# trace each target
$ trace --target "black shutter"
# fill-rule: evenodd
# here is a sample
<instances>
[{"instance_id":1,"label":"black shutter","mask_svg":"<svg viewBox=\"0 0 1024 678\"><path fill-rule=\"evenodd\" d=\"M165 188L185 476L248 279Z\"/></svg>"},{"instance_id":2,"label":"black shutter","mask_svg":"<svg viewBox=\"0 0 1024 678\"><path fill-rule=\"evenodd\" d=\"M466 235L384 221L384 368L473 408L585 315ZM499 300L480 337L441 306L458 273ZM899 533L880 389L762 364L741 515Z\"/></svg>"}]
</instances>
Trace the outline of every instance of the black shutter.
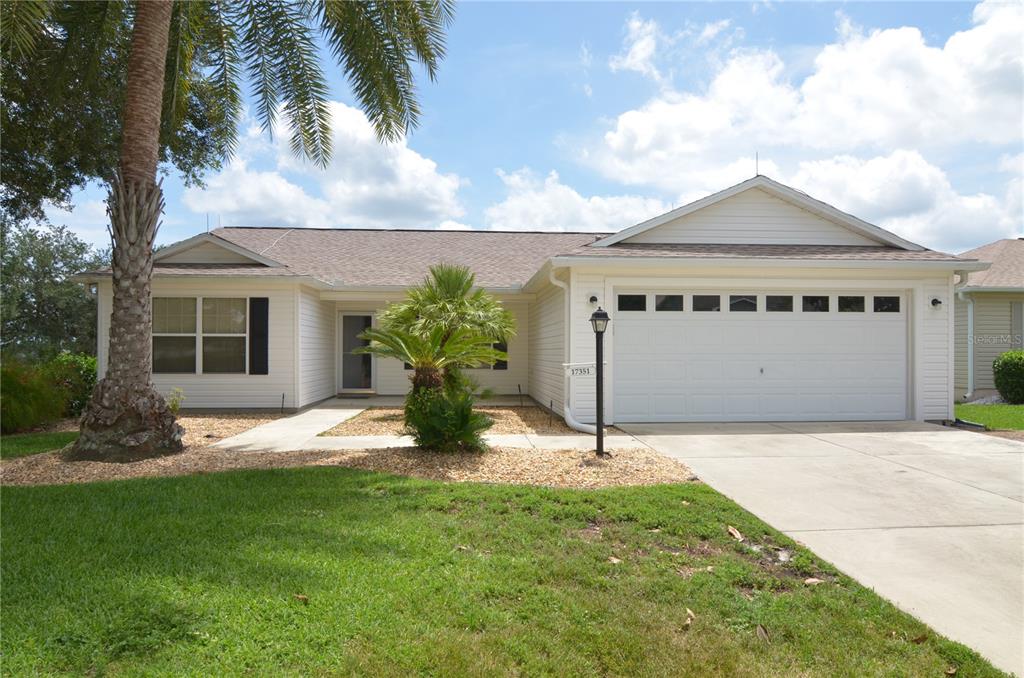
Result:
<instances>
[{"instance_id":1,"label":"black shutter","mask_svg":"<svg viewBox=\"0 0 1024 678\"><path fill-rule=\"evenodd\" d=\"M249 374L260 375L268 374L268 343L269 298L250 298L249 303Z\"/></svg>"}]
</instances>

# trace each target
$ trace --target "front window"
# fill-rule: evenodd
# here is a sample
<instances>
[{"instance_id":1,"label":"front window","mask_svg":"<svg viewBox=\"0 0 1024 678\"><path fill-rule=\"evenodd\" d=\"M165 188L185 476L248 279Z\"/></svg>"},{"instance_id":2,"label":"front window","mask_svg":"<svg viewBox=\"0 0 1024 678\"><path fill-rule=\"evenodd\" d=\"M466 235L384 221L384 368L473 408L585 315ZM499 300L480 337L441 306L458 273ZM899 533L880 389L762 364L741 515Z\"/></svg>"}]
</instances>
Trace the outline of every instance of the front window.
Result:
<instances>
[{"instance_id":1,"label":"front window","mask_svg":"<svg viewBox=\"0 0 1024 678\"><path fill-rule=\"evenodd\" d=\"M492 366L492 370L508 370L508 361L507 360L496 360ZM506 342L496 342L491 346L496 350L505 353L507 358L508 347Z\"/></svg>"},{"instance_id":2,"label":"front window","mask_svg":"<svg viewBox=\"0 0 1024 678\"><path fill-rule=\"evenodd\" d=\"M204 373L245 373L246 359L246 298L204 298L202 305L203 312L202 323L203 342L202 349Z\"/></svg>"},{"instance_id":3,"label":"front window","mask_svg":"<svg viewBox=\"0 0 1024 678\"><path fill-rule=\"evenodd\" d=\"M154 373L187 374L196 373L196 322L197 318L195 298L177 298L159 297L153 299L153 331L152 348Z\"/></svg>"},{"instance_id":4,"label":"front window","mask_svg":"<svg viewBox=\"0 0 1024 678\"><path fill-rule=\"evenodd\" d=\"M248 326L247 320L248 300L243 298L154 297L153 302L153 374L192 374L201 373L224 374L246 374Z\"/></svg>"}]
</instances>

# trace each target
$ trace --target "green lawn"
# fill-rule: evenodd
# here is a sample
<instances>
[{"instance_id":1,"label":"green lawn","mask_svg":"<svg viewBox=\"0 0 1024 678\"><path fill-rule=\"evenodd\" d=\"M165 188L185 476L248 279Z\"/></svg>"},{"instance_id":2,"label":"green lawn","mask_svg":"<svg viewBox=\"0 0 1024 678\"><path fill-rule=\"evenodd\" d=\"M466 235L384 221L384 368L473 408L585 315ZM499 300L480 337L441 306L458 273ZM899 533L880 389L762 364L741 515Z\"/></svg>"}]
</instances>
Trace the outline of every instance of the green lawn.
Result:
<instances>
[{"instance_id":1,"label":"green lawn","mask_svg":"<svg viewBox=\"0 0 1024 678\"><path fill-rule=\"evenodd\" d=\"M4 596L0 632L5 674L252 675L415 675L940 676L953 665L961 677L1002 675L967 648L936 636L920 623L829 567L703 484L582 491L429 482L339 468L322 468L252 471L71 486L3 488L2 498L3 553L0 576ZM778 565L773 554L778 546L796 550L788 565ZM726 531L731 524L762 552L737 543ZM808 575L827 580L816 587L803 584Z\"/></svg>"},{"instance_id":2,"label":"green lawn","mask_svg":"<svg viewBox=\"0 0 1024 678\"><path fill-rule=\"evenodd\" d=\"M29 433L3 436L0 440L0 458L6 459L24 456L57 449L77 439L78 431L65 432Z\"/></svg>"},{"instance_id":3,"label":"green lawn","mask_svg":"<svg viewBox=\"0 0 1024 678\"><path fill-rule=\"evenodd\" d=\"M957 404L955 408L956 418L984 425L991 429L997 429L1024 430L1024 405L990 404L986 405L970 404Z\"/></svg>"}]
</instances>

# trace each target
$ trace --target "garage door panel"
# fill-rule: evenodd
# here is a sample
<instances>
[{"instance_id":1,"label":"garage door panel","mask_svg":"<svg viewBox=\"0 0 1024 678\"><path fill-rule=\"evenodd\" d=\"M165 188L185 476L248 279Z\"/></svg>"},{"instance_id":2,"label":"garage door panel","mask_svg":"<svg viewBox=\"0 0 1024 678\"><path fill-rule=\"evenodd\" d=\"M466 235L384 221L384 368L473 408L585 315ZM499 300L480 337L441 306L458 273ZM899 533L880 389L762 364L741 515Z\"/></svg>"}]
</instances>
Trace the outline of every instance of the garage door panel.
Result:
<instances>
[{"instance_id":1,"label":"garage door panel","mask_svg":"<svg viewBox=\"0 0 1024 678\"><path fill-rule=\"evenodd\" d=\"M907 392L906 349L906 318L904 314L840 313L694 312L619 314L613 321L614 343L613 379L615 418L619 421L758 421L874 419L902 419L906 414Z\"/></svg>"}]
</instances>

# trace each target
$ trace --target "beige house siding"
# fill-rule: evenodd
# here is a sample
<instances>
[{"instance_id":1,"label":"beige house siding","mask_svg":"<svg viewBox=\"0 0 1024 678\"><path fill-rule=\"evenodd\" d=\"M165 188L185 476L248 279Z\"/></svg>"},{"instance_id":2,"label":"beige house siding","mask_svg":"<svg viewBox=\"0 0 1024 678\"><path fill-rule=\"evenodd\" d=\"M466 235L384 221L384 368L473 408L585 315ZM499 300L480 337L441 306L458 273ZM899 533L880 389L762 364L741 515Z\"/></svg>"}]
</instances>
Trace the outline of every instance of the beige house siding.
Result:
<instances>
[{"instance_id":1,"label":"beige house siding","mask_svg":"<svg viewBox=\"0 0 1024 678\"><path fill-rule=\"evenodd\" d=\"M253 264L252 259L211 242L203 242L193 247L161 259L161 264L175 264L179 263L196 264L200 263L213 264Z\"/></svg>"},{"instance_id":2,"label":"beige house siding","mask_svg":"<svg viewBox=\"0 0 1024 678\"><path fill-rule=\"evenodd\" d=\"M302 286L299 297L300 392L299 407L331 397L335 394L336 346L336 315L334 302L320 301L319 291Z\"/></svg>"},{"instance_id":3,"label":"beige house siding","mask_svg":"<svg viewBox=\"0 0 1024 678\"><path fill-rule=\"evenodd\" d=\"M204 409L223 408L280 408L283 402L286 408L298 408L295 384L295 287L294 283L260 282L258 288L245 279L200 279L176 280L158 277L153 280L153 297L267 297L269 301L269 375L228 374L153 374L153 382L158 391L166 395L174 388L182 389L185 396L183 407ZM109 279L99 282L98 295L98 368L101 375L105 373L108 354L112 287Z\"/></svg>"},{"instance_id":4,"label":"beige house siding","mask_svg":"<svg viewBox=\"0 0 1024 678\"><path fill-rule=\"evenodd\" d=\"M565 345L565 292L554 285L546 284L537 294L529 309L529 374L530 394L537 402L559 414L563 412L563 397L564 379L563 368Z\"/></svg>"},{"instance_id":5,"label":"beige house siding","mask_svg":"<svg viewBox=\"0 0 1024 678\"><path fill-rule=\"evenodd\" d=\"M937 279L930 279L915 289L914 313L909 331L916 355L914 372L917 378L916 406L912 415L917 420L943 420L953 418L952 406L953 400L951 379L953 342L951 332L952 275ZM942 303L935 306L930 302L935 298Z\"/></svg>"},{"instance_id":6,"label":"beige house siding","mask_svg":"<svg viewBox=\"0 0 1024 678\"><path fill-rule=\"evenodd\" d=\"M995 389L992 371L992 363L1002 353L1020 347L1021 327L1014 327L1014 322L1021 323L1015 317L1014 304L1024 304L1024 293L995 293L978 292L970 294L974 300L974 351L975 391ZM956 388L958 396L967 390L967 352L969 338L967 334L967 302L956 300Z\"/></svg>"},{"instance_id":7,"label":"beige house siding","mask_svg":"<svg viewBox=\"0 0 1024 678\"><path fill-rule=\"evenodd\" d=\"M768 244L871 245L878 246L877 242L774 196L760 189L751 189L737 194L720 202L628 238L622 242L663 244L670 243Z\"/></svg>"}]
</instances>

